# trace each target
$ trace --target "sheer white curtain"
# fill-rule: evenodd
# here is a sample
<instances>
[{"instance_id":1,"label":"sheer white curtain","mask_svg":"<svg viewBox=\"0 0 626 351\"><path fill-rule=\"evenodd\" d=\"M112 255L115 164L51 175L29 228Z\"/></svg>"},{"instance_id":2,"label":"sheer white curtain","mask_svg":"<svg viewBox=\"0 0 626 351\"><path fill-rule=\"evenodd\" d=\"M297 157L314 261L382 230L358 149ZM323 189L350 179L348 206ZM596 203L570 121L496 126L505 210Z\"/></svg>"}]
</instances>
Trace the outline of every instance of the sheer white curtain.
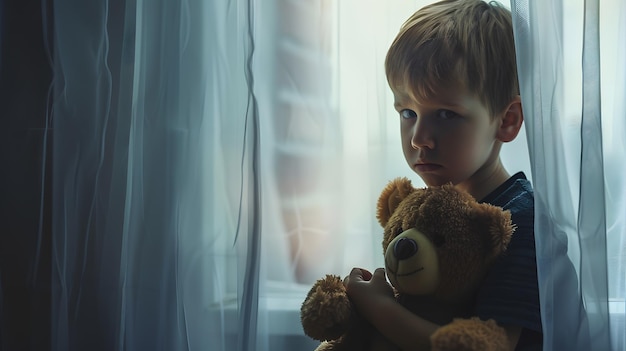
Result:
<instances>
[{"instance_id":1,"label":"sheer white curtain","mask_svg":"<svg viewBox=\"0 0 626 351\"><path fill-rule=\"evenodd\" d=\"M254 48L251 29L252 9L248 1L229 2L194 0L169 1L115 0L105 1L61 0L43 4L54 8L54 32L50 50L54 64L54 81L50 96L54 161L53 188L52 350L251 350L256 320L259 246L258 119L250 62Z\"/></svg>"},{"instance_id":2,"label":"sheer white curtain","mask_svg":"<svg viewBox=\"0 0 626 351\"><path fill-rule=\"evenodd\" d=\"M626 229L624 218L626 211L626 189L623 175L626 170L624 164L626 125L624 117L625 105L626 52L622 43L626 33L626 4L622 1L599 0L563 1L558 0L537 2L514 0L513 5L520 80L532 164L536 204L536 236L545 348L549 350L625 350L625 321ZM582 299L584 308L579 308L578 296ZM575 275L568 275L568 270L575 270Z\"/></svg>"},{"instance_id":3,"label":"sheer white curtain","mask_svg":"<svg viewBox=\"0 0 626 351\"><path fill-rule=\"evenodd\" d=\"M54 5L54 39L50 47L55 70L51 112L54 164L53 293L53 350L275 350L312 349L316 343L302 335L298 308L313 280L327 273L346 274L353 265L373 269L382 264L379 227L374 216L375 199L387 181L397 176L411 176L417 186L423 183L405 166L398 138L399 126L382 68L386 50L405 18L430 1L328 0L209 1L199 0L55 0ZM619 114L624 112L625 51L619 40L625 36L623 3L542 2L516 1L514 5L521 82L537 200L538 254L547 349L560 350L573 336L586 317L595 349L624 349L624 185L622 180L625 125ZM531 174L525 133L504 147L502 157L509 171ZM563 266L572 268L576 278L566 282L583 297L584 311L561 297L572 296L560 279ZM570 313L555 313L572 306Z\"/></svg>"}]
</instances>

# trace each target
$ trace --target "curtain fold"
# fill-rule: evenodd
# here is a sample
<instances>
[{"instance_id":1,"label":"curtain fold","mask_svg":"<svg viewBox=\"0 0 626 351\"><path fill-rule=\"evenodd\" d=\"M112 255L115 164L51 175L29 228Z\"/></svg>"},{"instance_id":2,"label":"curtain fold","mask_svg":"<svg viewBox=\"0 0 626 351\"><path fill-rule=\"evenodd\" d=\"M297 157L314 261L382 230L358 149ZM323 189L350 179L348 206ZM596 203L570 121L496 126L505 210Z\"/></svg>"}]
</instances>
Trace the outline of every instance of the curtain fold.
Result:
<instances>
[{"instance_id":1,"label":"curtain fold","mask_svg":"<svg viewBox=\"0 0 626 351\"><path fill-rule=\"evenodd\" d=\"M251 2L160 1L120 0L90 2L64 0L54 1L54 70L52 118L54 170L53 197L52 337L54 350L146 350L255 349L259 253L258 121L250 65L253 49L251 20L254 15Z\"/></svg>"},{"instance_id":2,"label":"curtain fold","mask_svg":"<svg viewBox=\"0 0 626 351\"><path fill-rule=\"evenodd\" d=\"M544 348L548 350L624 350L624 302L625 293L623 280L625 263L624 240L626 233L623 220L625 197L623 175L623 145L624 125L623 118L625 89L619 77L623 77L626 57L615 41L624 36L624 4L617 1L556 1L537 2L512 0L520 82L535 191L538 270L544 329Z\"/></svg>"},{"instance_id":3,"label":"curtain fold","mask_svg":"<svg viewBox=\"0 0 626 351\"><path fill-rule=\"evenodd\" d=\"M262 180L260 158L260 132L259 109L254 90L255 85L252 59L255 51L254 22L255 16L253 2L243 4L245 18L244 27L245 77L248 93L246 104L244 137L248 146L243 148L243 159L246 163L242 165L242 169L249 171L242 178L249 183L246 189L248 193L247 206L243 203L239 205L247 209L248 219L242 223L241 217L238 225L247 224L247 230L237 229L235 242L242 232L247 240L247 248L245 252L245 269L242 274L237 275L243 277L242 282L239 323L238 350L243 351L257 348L257 324L259 312L259 296L261 241L261 221L262 213L260 184Z\"/></svg>"}]
</instances>

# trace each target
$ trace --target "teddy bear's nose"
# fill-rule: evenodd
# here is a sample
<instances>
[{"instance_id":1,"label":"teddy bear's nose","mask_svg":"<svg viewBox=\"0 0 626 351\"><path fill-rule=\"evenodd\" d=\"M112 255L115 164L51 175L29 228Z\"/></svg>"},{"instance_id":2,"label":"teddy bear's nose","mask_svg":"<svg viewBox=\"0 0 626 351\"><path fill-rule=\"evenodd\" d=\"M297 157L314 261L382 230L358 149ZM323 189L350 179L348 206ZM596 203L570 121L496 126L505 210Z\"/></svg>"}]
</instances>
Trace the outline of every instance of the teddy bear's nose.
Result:
<instances>
[{"instance_id":1,"label":"teddy bear's nose","mask_svg":"<svg viewBox=\"0 0 626 351\"><path fill-rule=\"evenodd\" d=\"M394 245L394 255L398 260L402 260L407 259L414 255L418 250L418 246L415 240L407 238L400 238Z\"/></svg>"}]
</instances>

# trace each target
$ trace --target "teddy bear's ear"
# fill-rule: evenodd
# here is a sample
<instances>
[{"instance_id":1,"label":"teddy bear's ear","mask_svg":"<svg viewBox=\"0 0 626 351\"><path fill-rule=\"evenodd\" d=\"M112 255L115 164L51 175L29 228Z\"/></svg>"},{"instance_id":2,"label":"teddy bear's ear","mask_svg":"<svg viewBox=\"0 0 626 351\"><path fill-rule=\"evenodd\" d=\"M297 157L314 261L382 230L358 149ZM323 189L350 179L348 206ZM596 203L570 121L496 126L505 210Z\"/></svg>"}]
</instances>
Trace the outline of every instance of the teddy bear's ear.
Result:
<instances>
[{"instance_id":1,"label":"teddy bear's ear","mask_svg":"<svg viewBox=\"0 0 626 351\"><path fill-rule=\"evenodd\" d=\"M405 198L415 190L410 180L405 177L400 177L391 181L383 190L378 200L377 209L377 219L383 228L387 223L395 210L404 198Z\"/></svg>"},{"instance_id":2,"label":"teddy bear's ear","mask_svg":"<svg viewBox=\"0 0 626 351\"><path fill-rule=\"evenodd\" d=\"M484 203L481 203L477 209L477 221L482 228L488 230L487 240L486 245L488 249L488 253L486 257L487 262L490 262L506 250L516 226L511 222L511 216L510 212L499 207Z\"/></svg>"}]
</instances>

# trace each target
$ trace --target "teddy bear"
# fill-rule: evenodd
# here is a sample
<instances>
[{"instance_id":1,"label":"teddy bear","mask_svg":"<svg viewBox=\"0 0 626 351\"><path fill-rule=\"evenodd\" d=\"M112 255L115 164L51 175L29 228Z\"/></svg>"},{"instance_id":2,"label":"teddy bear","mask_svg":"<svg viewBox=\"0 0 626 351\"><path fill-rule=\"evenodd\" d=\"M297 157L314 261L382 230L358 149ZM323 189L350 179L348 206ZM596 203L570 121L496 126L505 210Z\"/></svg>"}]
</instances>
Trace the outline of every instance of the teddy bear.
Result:
<instances>
[{"instance_id":1,"label":"teddy bear","mask_svg":"<svg viewBox=\"0 0 626 351\"><path fill-rule=\"evenodd\" d=\"M511 221L510 212L489 204L479 203L470 195L450 184L437 187L415 188L408 178L395 178L385 187L378 199L376 216L384 231L382 243L386 275L396 297L396 301L420 317L442 326L431 336L430 343L431 350L469 350L492 351L507 349L506 331L493 320L484 321L472 315L476 293L490 266L498 256L504 253L515 229ZM301 306L301 322L306 335L321 342L315 351L360 350L399 350L381 336L374 327L358 315L346 292L342 278L330 274L314 283Z\"/></svg>"}]
</instances>

